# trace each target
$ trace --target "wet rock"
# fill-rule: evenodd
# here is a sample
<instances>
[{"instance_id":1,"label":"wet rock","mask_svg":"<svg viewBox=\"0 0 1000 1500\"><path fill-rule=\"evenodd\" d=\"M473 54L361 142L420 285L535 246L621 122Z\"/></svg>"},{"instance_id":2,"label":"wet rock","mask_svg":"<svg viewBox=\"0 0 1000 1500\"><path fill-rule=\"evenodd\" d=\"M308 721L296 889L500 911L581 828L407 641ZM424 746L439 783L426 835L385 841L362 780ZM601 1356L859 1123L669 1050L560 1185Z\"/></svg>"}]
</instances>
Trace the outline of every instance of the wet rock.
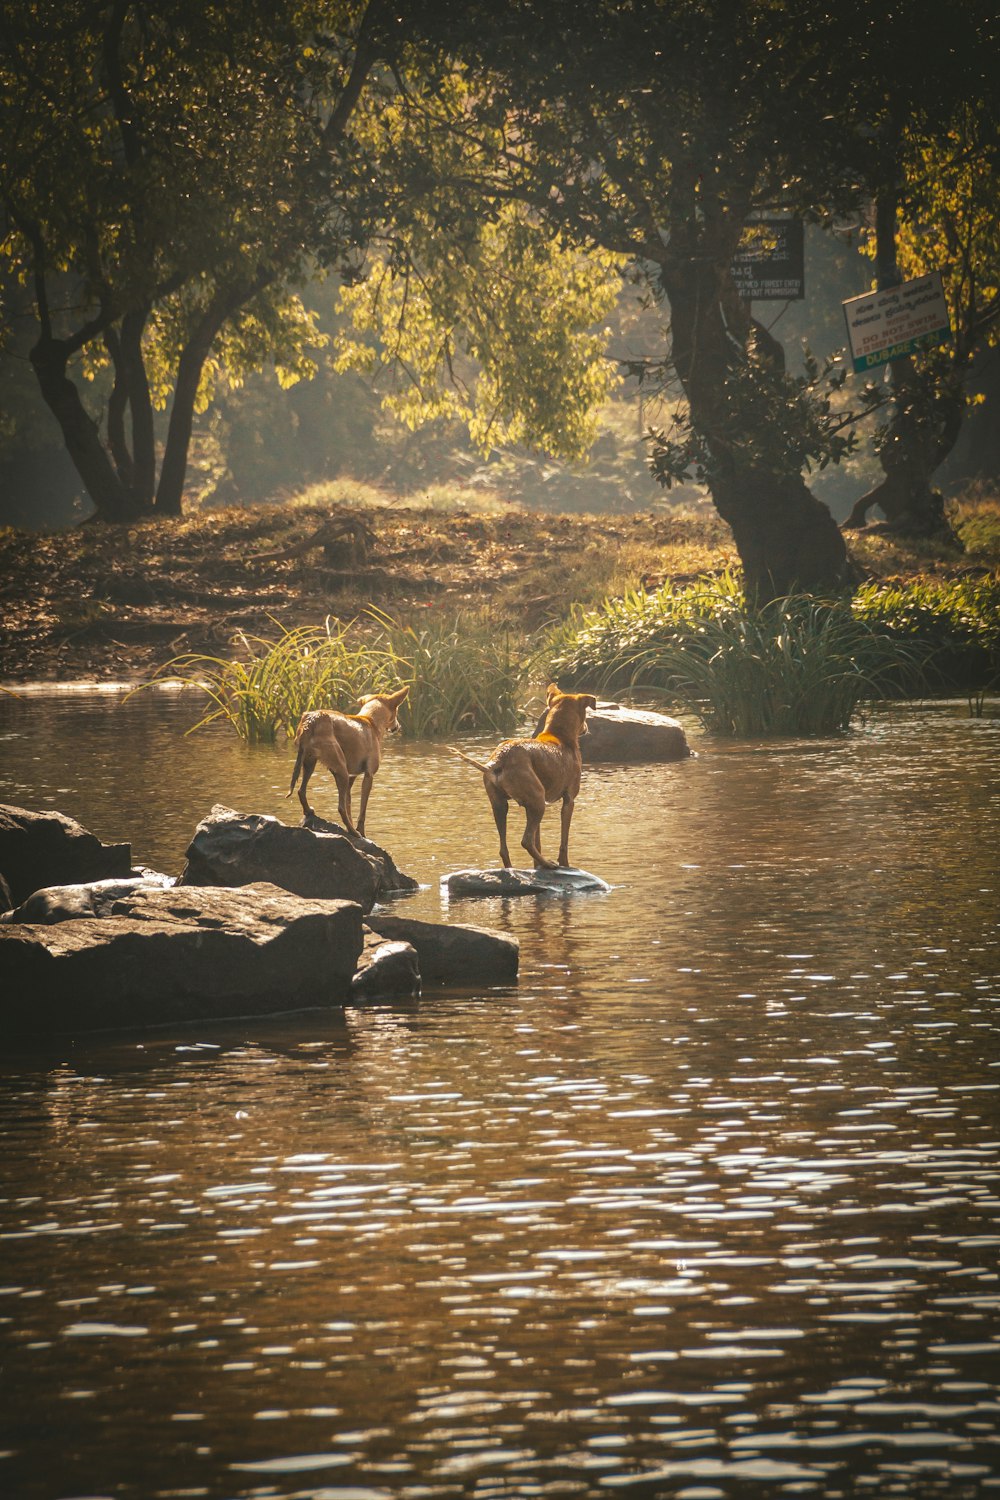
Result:
<instances>
[{"instance_id":1,"label":"wet rock","mask_svg":"<svg viewBox=\"0 0 1000 1500\"><path fill-rule=\"evenodd\" d=\"M519 945L515 939L489 929L462 924L440 924L388 913L380 909L366 918L366 925L383 938L411 943L417 953L423 983L462 985L483 984L509 984L516 980L519 960Z\"/></svg>"},{"instance_id":2,"label":"wet rock","mask_svg":"<svg viewBox=\"0 0 1000 1500\"><path fill-rule=\"evenodd\" d=\"M587 714L587 733L579 740L583 763L671 762L689 758L692 753L683 727L676 719L655 712L628 708L616 703L603 701ZM536 734L542 728L543 718L536 728Z\"/></svg>"},{"instance_id":3,"label":"wet rock","mask_svg":"<svg viewBox=\"0 0 1000 1500\"><path fill-rule=\"evenodd\" d=\"M441 878L441 888L450 897L512 897L548 894L571 894L581 892L607 892L612 888L599 877L583 870L568 867L553 870L545 869L518 870L501 868L484 870L470 869L453 872Z\"/></svg>"},{"instance_id":4,"label":"wet rock","mask_svg":"<svg viewBox=\"0 0 1000 1500\"><path fill-rule=\"evenodd\" d=\"M350 839L352 845L377 861L381 868L381 872L378 899L390 895L419 890L419 881L400 871L389 853L367 838L358 836ZM315 833L330 833L342 837L349 837L340 825L332 823L313 813L303 818L301 826Z\"/></svg>"},{"instance_id":5,"label":"wet rock","mask_svg":"<svg viewBox=\"0 0 1000 1500\"><path fill-rule=\"evenodd\" d=\"M44 887L110 879L128 879L131 874L131 849L128 843L107 845L73 819L54 811L36 812L10 805L0 805L0 867L9 892L8 906L16 907L34 892Z\"/></svg>"},{"instance_id":6,"label":"wet rock","mask_svg":"<svg viewBox=\"0 0 1000 1500\"><path fill-rule=\"evenodd\" d=\"M382 870L377 860L362 850L343 831L317 832L307 828L288 826L273 816L241 813L218 804L198 826L187 850L187 862L180 883L185 886L220 886L239 887L265 880L291 893L307 898L356 900L366 911L371 909L381 890Z\"/></svg>"},{"instance_id":7,"label":"wet rock","mask_svg":"<svg viewBox=\"0 0 1000 1500\"><path fill-rule=\"evenodd\" d=\"M421 986L421 980L417 951L410 943L401 941L384 941L375 934L367 933L358 969L351 982L352 1000L370 1000L419 995Z\"/></svg>"},{"instance_id":8,"label":"wet rock","mask_svg":"<svg viewBox=\"0 0 1000 1500\"><path fill-rule=\"evenodd\" d=\"M168 877L159 876L149 879L145 874L122 880L104 880L70 885L50 886L34 892L16 908L0 915L0 923L19 923L41 925L50 925L63 921L111 916L114 902L145 884L158 888L168 888L175 883Z\"/></svg>"},{"instance_id":9,"label":"wet rock","mask_svg":"<svg viewBox=\"0 0 1000 1500\"><path fill-rule=\"evenodd\" d=\"M0 1024L7 1033L74 1033L111 1028L137 1028L255 1014L272 1014L345 1003L363 944L361 907L355 902L306 900L265 884L233 888L157 888L143 882L111 899L109 915L63 920L49 926L14 924L0 925Z\"/></svg>"}]
</instances>

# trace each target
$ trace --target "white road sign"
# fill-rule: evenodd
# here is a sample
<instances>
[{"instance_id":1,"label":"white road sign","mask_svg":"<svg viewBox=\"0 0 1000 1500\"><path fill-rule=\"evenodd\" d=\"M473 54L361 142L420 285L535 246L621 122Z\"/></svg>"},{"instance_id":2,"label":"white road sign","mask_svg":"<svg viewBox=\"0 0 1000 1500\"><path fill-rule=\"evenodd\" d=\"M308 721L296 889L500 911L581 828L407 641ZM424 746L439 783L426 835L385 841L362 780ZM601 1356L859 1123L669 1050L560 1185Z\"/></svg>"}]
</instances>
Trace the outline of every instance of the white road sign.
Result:
<instances>
[{"instance_id":1,"label":"white road sign","mask_svg":"<svg viewBox=\"0 0 1000 1500\"><path fill-rule=\"evenodd\" d=\"M905 282L895 287L862 295L843 302L854 371L862 372L948 340L951 335L947 305L939 271Z\"/></svg>"}]
</instances>

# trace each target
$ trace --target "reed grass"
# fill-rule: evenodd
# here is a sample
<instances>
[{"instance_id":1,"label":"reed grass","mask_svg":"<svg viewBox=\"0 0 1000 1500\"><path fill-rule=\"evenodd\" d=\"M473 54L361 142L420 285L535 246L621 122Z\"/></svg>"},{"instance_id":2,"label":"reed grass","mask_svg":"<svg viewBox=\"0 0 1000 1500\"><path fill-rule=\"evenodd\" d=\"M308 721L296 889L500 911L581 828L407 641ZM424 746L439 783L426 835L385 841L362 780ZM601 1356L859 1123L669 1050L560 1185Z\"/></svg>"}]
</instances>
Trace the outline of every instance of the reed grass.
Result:
<instances>
[{"instance_id":1,"label":"reed grass","mask_svg":"<svg viewBox=\"0 0 1000 1500\"><path fill-rule=\"evenodd\" d=\"M232 659L194 653L177 656L159 668L150 685L168 678L203 691L209 706L192 730L223 719L249 743L270 743L294 734L303 712L324 708L352 711L362 696L408 685L411 690L399 713L402 729L413 737L426 738L485 730L508 733L519 723L518 697L526 669L507 632L498 632L486 618L469 613L402 623L373 608L351 623L327 620L323 626L282 629L274 639L238 633Z\"/></svg>"},{"instance_id":2,"label":"reed grass","mask_svg":"<svg viewBox=\"0 0 1000 1500\"><path fill-rule=\"evenodd\" d=\"M758 610L748 607L732 574L720 581L677 592L667 589L608 602L601 611L580 620L575 640L551 664L560 683L655 693L698 718L709 732L734 737L830 735L845 730L863 701L922 691L926 651L920 644L899 641L855 611L849 601L790 596Z\"/></svg>"}]
</instances>

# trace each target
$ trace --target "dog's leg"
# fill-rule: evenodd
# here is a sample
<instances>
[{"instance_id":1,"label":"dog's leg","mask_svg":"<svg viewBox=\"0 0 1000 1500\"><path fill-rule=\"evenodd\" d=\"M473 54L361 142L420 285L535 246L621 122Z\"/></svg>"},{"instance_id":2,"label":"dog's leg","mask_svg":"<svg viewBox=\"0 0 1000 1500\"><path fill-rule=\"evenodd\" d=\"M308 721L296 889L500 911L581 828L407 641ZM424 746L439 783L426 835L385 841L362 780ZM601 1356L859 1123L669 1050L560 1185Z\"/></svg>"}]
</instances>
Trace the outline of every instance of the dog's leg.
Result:
<instances>
[{"instance_id":1,"label":"dog's leg","mask_svg":"<svg viewBox=\"0 0 1000 1500\"><path fill-rule=\"evenodd\" d=\"M504 868L510 868L512 863L508 847L506 834L509 799L497 784L490 773L486 771L483 778L486 791L491 805L500 842L500 857Z\"/></svg>"},{"instance_id":2,"label":"dog's leg","mask_svg":"<svg viewBox=\"0 0 1000 1500\"><path fill-rule=\"evenodd\" d=\"M568 853L568 844L570 827L576 800L566 795L562 798L561 817L561 839L557 865L564 868L569 868Z\"/></svg>"},{"instance_id":3,"label":"dog's leg","mask_svg":"<svg viewBox=\"0 0 1000 1500\"><path fill-rule=\"evenodd\" d=\"M537 868L541 870L555 870L555 859L546 859L541 850L541 821L546 810L546 791L534 771L529 770L519 781L517 788L517 799L525 810L525 835L519 843L527 850Z\"/></svg>"},{"instance_id":4,"label":"dog's leg","mask_svg":"<svg viewBox=\"0 0 1000 1500\"><path fill-rule=\"evenodd\" d=\"M359 815L357 821L357 832L361 837L365 837L365 821L368 802L373 783L373 775L366 770L362 780L362 786Z\"/></svg>"},{"instance_id":5,"label":"dog's leg","mask_svg":"<svg viewBox=\"0 0 1000 1500\"><path fill-rule=\"evenodd\" d=\"M556 863L542 855L540 844L540 830L545 808L544 790L539 782L537 794L533 791L529 798L522 802L526 817L525 830L521 841L522 845L531 857L536 868L556 868Z\"/></svg>"},{"instance_id":6,"label":"dog's leg","mask_svg":"<svg viewBox=\"0 0 1000 1500\"><path fill-rule=\"evenodd\" d=\"M351 787L353 778L348 775L346 771L331 768L338 788L338 811L340 819L347 831L353 835L357 835L358 831L352 819L351 806Z\"/></svg>"},{"instance_id":7,"label":"dog's leg","mask_svg":"<svg viewBox=\"0 0 1000 1500\"><path fill-rule=\"evenodd\" d=\"M308 802L307 793L307 786L317 763L317 758L313 753L306 752L301 755L302 773L302 778L298 793L304 816L308 817L313 815L313 810Z\"/></svg>"}]
</instances>

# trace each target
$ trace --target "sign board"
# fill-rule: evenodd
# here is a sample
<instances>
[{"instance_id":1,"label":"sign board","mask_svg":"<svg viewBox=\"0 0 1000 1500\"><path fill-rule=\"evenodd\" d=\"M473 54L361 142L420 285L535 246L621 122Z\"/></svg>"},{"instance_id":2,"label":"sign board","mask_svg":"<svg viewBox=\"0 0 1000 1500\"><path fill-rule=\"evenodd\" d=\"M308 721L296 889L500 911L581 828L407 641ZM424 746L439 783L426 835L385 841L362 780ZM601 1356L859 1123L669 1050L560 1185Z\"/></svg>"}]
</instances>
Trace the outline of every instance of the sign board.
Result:
<instances>
[{"instance_id":1,"label":"sign board","mask_svg":"<svg viewBox=\"0 0 1000 1500\"><path fill-rule=\"evenodd\" d=\"M753 220L745 226L730 270L742 300L798 300L804 297L804 231L801 219L772 217Z\"/></svg>"},{"instance_id":2,"label":"sign board","mask_svg":"<svg viewBox=\"0 0 1000 1500\"><path fill-rule=\"evenodd\" d=\"M844 301L844 307L854 372L860 373L947 341L952 336L940 272L933 272L927 275L884 290L866 294Z\"/></svg>"}]
</instances>

